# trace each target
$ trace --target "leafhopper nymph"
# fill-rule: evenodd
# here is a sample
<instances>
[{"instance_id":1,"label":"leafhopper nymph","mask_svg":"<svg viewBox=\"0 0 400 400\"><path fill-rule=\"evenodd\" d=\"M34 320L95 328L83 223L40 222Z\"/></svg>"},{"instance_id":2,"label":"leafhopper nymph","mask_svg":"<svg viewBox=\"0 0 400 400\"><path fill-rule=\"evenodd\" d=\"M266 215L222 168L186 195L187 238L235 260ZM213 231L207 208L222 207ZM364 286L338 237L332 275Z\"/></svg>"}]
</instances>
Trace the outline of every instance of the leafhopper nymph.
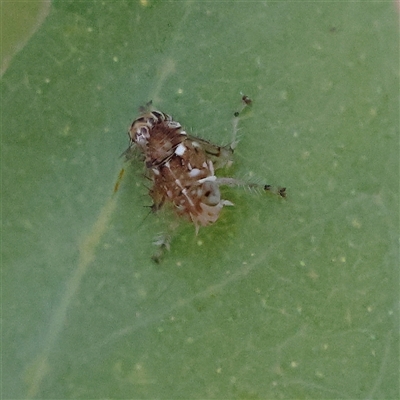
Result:
<instances>
[{"instance_id":1,"label":"leafhopper nymph","mask_svg":"<svg viewBox=\"0 0 400 400\"><path fill-rule=\"evenodd\" d=\"M169 203L179 216L193 222L197 234L199 227L209 225L217 221L224 206L233 206L232 202L221 197L220 186L236 186L259 187L260 185L247 182L231 177L217 177L216 172L220 169L233 164L233 155L237 142L236 137L240 114L243 109L251 104L250 98L242 95L242 106L240 110L234 113L233 126L233 138L232 143L226 146L219 146L187 133L182 126L169 115L163 112L151 109L151 102L141 109L141 115L133 121L128 132L130 143L124 154L128 161L132 156L133 150L137 149L142 155L145 166L145 173L151 184L149 194L152 199L152 210L156 212ZM270 185L262 185L262 189L275 193L282 198L286 196L285 188L274 188ZM161 239L156 243L161 247L169 248L169 241Z\"/></svg>"}]
</instances>

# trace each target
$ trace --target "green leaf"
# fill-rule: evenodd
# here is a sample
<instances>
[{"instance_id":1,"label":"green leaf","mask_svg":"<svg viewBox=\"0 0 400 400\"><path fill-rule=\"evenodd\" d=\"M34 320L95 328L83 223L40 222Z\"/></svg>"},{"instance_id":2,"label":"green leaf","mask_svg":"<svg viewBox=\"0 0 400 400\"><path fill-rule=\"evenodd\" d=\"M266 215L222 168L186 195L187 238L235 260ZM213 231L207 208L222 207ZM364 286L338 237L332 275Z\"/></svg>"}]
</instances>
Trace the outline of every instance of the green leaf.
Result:
<instances>
[{"instance_id":1,"label":"green leaf","mask_svg":"<svg viewBox=\"0 0 400 400\"><path fill-rule=\"evenodd\" d=\"M2 81L2 228L3 398L124 398L349 398L398 398L398 298L399 159L398 134L399 54L397 10L391 2L206 2L145 0L138 2L54 2L50 14L38 32L12 62ZM174 116L188 131L219 144L230 143L233 111L240 105L240 91L253 98L253 106L240 122L240 140L231 174L287 187L287 200L231 188L223 196L236 204L225 208L217 223L195 234L193 225L182 223L162 264L152 263L153 237L175 218L165 214L149 215L150 200L139 160L127 168L117 194L112 191L123 163L119 156L128 146L127 130L139 107L151 99L157 108Z\"/></svg>"}]
</instances>

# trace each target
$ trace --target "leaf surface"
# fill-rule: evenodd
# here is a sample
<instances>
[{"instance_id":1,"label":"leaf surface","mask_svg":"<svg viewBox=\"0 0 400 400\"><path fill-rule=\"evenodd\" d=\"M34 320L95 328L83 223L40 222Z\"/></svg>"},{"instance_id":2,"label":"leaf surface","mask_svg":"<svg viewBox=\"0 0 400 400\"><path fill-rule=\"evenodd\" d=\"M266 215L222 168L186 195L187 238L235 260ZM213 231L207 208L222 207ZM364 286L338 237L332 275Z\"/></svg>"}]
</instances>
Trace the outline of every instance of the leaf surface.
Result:
<instances>
[{"instance_id":1,"label":"leaf surface","mask_svg":"<svg viewBox=\"0 0 400 400\"><path fill-rule=\"evenodd\" d=\"M255 398L398 398L398 194L399 190L398 125L398 14L392 3L262 2L79 2L55 1L43 26L14 60L2 81L3 273L3 398ZM127 130L139 107L151 99L158 109L170 114L193 134L220 144L230 143L233 111L239 106L240 91L252 97L253 105L240 122L240 142L235 154L235 163L229 174L287 187L287 201L230 187L223 196L236 204L226 208L218 222L195 235L193 225L181 224L162 265L152 263L153 239L170 221L168 214L149 215L149 200L142 164L134 162L128 169L115 196L112 191L123 162L118 156L128 145Z\"/></svg>"}]
</instances>

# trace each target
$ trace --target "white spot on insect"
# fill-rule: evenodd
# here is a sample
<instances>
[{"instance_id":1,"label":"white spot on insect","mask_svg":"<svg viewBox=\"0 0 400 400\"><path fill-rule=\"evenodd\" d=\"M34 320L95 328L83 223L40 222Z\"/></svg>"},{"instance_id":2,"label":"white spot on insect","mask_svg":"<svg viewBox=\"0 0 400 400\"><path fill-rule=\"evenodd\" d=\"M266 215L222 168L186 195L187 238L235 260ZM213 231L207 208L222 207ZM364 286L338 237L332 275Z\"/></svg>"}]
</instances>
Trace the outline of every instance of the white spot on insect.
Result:
<instances>
[{"instance_id":1,"label":"white spot on insect","mask_svg":"<svg viewBox=\"0 0 400 400\"><path fill-rule=\"evenodd\" d=\"M179 156L181 156L185 153L186 149L186 147L181 143L180 143L175 150L175 154Z\"/></svg>"},{"instance_id":2,"label":"white spot on insect","mask_svg":"<svg viewBox=\"0 0 400 400\"><path fill-rule=\"evenodd\" d=\"M160 175L160 173L159 169L155 168L152 168L153 173L156 175Z\"/></svg>"},{"instance_id":3,"label":"white spot on insect","mask_svg":"<svg viewBox=\"0 0 400 400\"><path fill-rule=\"evenodd\" d=\"M199 183L209 182L213 182L216 181L217 177L214 175L210 176L209 176L205 178L201 179L198 180Z\"/></svg>"},{"instance_id":4,"label":"white spot on insect","mask_svg":"<svg viewBox=\"0 0 400 400\"><path fill-rule=\"evenodd\" d=\"M197 168L191 169L192 168L188 168L190 169L189 175L190 177L194 177L198 176L201 172L201 170Z\"/></svg>"},{"instance_id":5,"label":"white spot on insect","mask_svg":"<svg viewBox=\"0 0 400 400\"><path fill-rule=\"evenodd\" d=\"M194 147L201 148L201 146L198 142L194 141L192 141L193 148Z\"/></svg>"},{"instance_id":6,"label":"white spot on insect","mask_svg":"<svg viewBox=\"0 0 400 400\"><path fill-rule=\"evenodd\" d=\"M210 170L212 176L213 174L214 176L214 165L212 161L210 160L209 159L208 166Z\"/></svg>"},{"instance_id":7,"label":"white spot on insect","mask_svg":"<svg viewBox=\"0 0 400 400\"><path fill-rule=\"evenodd\" d=\"M181 124L179 122L173 121L168 121L167 126L168 124L168 127L173 129L177 129L181 128Z\"/></svg>"},{"instance_id":8,"label":"white spot on insect","mask_svg":"<svg viewBox=\"0 0 400 400\"><path fill-rule=\"evenodd\" d=\"M181 181L179 179L175 179L175 182L178 187L182 189L183 187Z\"/></svg>"},{"instance_id":9,"label":"white spot on insect","mask_svg":"<svg viewBox=\"0 0 400 400\"><path fill-rule=\"evenodd\" d=\"M194 204L192 200L188 195L187 190L185 187L182 191L182 192L188 201L191 206L194 206Z\"/></svg>"}]
</instances>

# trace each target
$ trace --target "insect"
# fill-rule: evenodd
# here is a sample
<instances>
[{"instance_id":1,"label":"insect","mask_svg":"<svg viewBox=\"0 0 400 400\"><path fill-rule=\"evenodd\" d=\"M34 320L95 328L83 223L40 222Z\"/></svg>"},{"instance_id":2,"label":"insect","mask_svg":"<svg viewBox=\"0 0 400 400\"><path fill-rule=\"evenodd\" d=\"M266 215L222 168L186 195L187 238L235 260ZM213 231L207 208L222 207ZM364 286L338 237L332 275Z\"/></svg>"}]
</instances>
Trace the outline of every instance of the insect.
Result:
<instances>
[{"instance_id":1,"label":"insect","mask_svg":"<svg viewBox=\"0 0 400 400\"><path fill-rule=\"evenodd\" d=\"M149 193L153 202L151 208L155 212L162 208L165 204L170 204L178 215L190 221L194 224L197 233L200 227L212 224L217 221L224 206L233 206L232 202L221 197L220 187L224 185L231 186L243 185L249 187L261 186L229 177L216 177L216 170L230 166L233 162L233 154L237 143L236 136L240 113L243 109L251 104L251 99L243 94L241 110L234 113L233 128L233 142L226 146L219 146L189 134L184 129L179 122L175 121L171 116L163 112L151 109L151 102L140 109L141 113L139 117L132 122L128 132L130 143L128 148L123 154L129 161L136 148L141 154L145 165L145 174L152 184ZM281 197L286 197L285 188L274 188L269 185L264 185L262 189L275 193ZM169 242L161 238L157 243L160 247L169 248ZM119 185L118 181L115 187L115 192ZM119 181L124 173L121 171Z\"/></svg>"}]
</instances>

